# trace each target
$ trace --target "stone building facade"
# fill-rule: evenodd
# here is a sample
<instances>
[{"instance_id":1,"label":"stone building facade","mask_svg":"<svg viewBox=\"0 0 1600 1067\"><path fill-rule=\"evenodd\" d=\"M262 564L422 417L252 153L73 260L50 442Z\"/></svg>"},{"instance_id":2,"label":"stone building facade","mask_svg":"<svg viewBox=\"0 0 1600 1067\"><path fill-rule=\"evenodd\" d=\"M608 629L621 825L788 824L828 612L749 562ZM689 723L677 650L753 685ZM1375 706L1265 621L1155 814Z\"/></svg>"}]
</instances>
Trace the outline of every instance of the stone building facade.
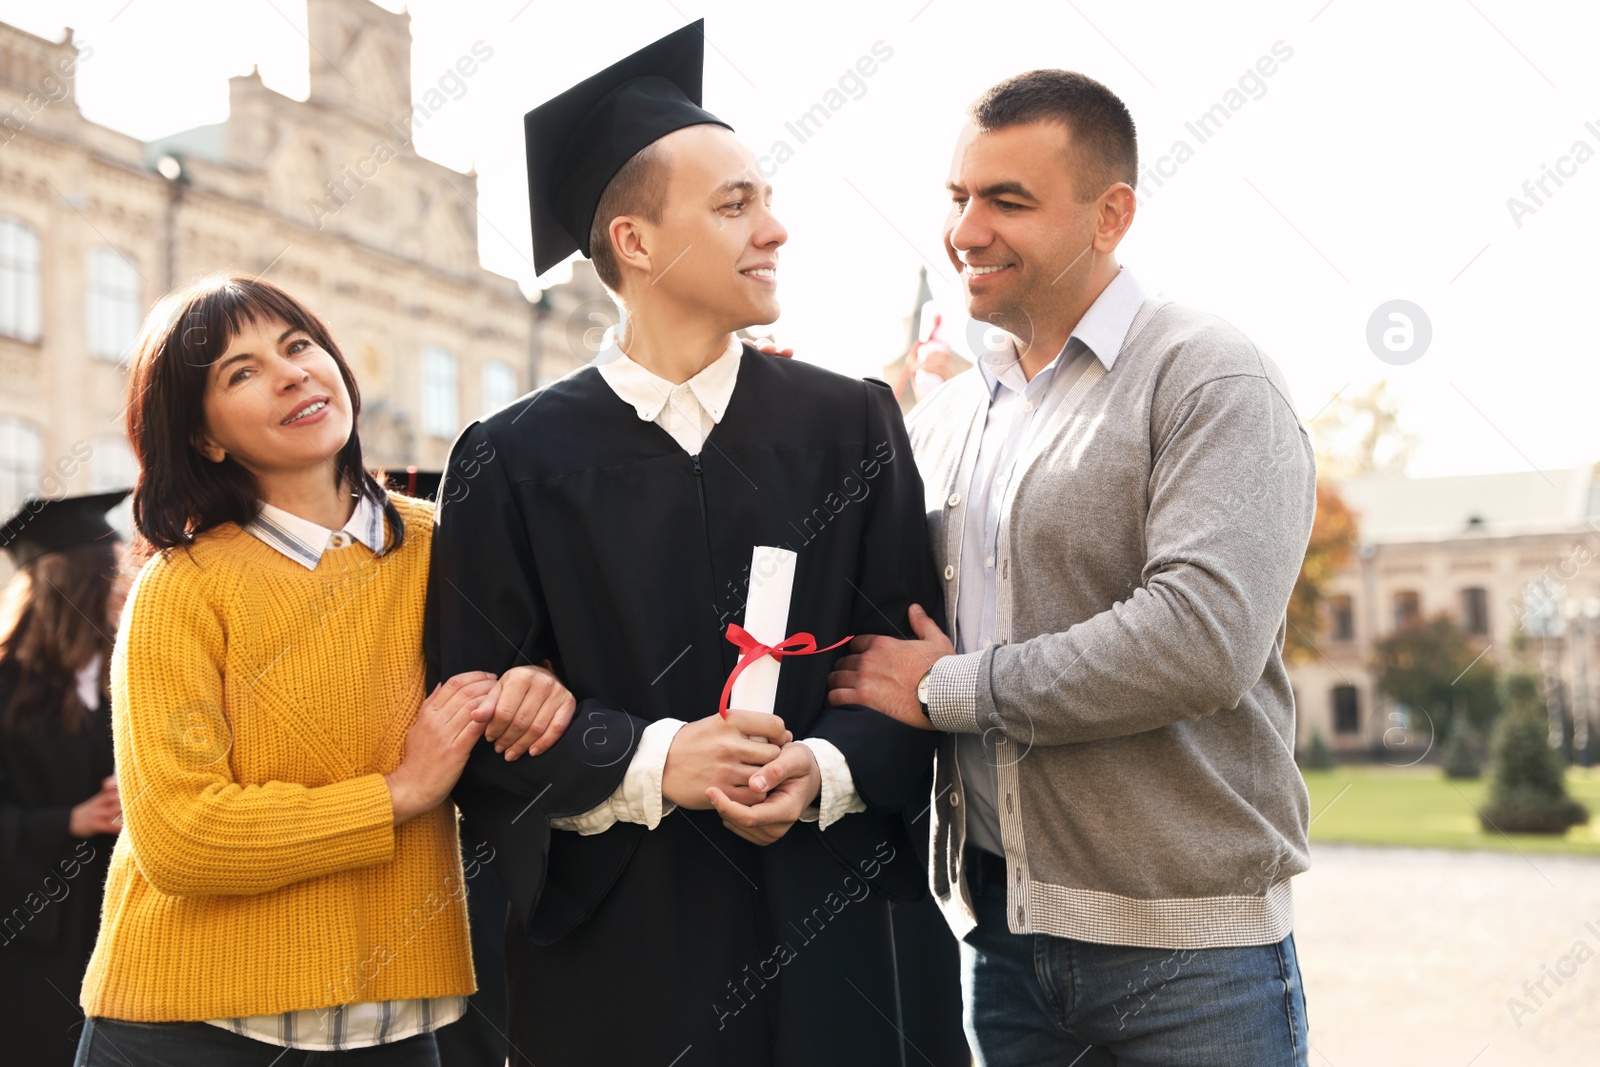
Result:
<instances>
[{"instance_id":1,"label":"stone building facade","mask_svg":"<svg viewBox=\"0 0 1600 1067\"><path fill-rule=\"evenodd\" d=\"M1427 713L1396 706L1378 693L1370 667L1375 643L1410 622L1444 614L1455 620L1490 662L1538 671L1563 714L1590 722L1600 721L1600 665L1596 635L1600 630L1600 489L1594 468L1424 479L1377 475L1349 480L1338 488L1358 520L1361 544L1353 559L1329 582L1315 639L1317 656L1289 669L1296 694L1298 745L1303 748L1317 731L1334 751L1348 755L1369 754L1397 766L1421 758L1435 738Z\"/></svg>"},{"instance_id":2,"label":"stone building facade","mask_svg":"<svg viewBox=\"0 0 1600 1067\"><path fill-rule=\"evenodd\" d=\"M374 465L438 467L464 423L579 364L583 337L569 338L566 318L604 295L583 263L573 282L530 301L513 280L482 268L478 252L477 179L416 154L411 134L450 105L450 87L466 84L482 64L495 62L492 43L480 42L413 100L409 17L361 0L308 0L310 92L303 102L273 91L254 73L230 79L228 119L147 143L87 120L78 110L73 86L79 69L93 63L92 42L75 42L71 29L55 42L0 23L0 511L8 511L26 495L80 492L129 483L135 470L122 428L127 357L146 311L168 289L216 270L264 276L303 300L328 321L363 390L363 442Z\"/></svg>"}]
</instances>

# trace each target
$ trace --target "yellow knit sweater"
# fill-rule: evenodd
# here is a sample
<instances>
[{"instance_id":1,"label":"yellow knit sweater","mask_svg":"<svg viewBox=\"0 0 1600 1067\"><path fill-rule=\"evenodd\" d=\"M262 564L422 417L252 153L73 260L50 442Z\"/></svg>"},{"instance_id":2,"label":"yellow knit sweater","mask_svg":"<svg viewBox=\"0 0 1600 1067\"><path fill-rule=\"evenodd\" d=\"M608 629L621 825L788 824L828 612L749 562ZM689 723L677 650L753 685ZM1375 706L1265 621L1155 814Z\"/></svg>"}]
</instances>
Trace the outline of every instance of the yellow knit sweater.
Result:
<instances>
[{"instance_id":1,"label":"yellow knit sweater","mask_svg":"<svg viewBox=\"0 0 1600 1067\"><path fill-rule=\"evenodd\" d=\"M395 829L384 773L397 767L424 691L422 625L432 523L429 504L396 495L408 531L404 547L378 558L358 544L328 550L310 571L232 524L204 533L192 548L156 557L141 571L126 606L111 668L115 752L126 825L111 858L98 940L83 983L80 1003L87 1015L150 1022L253 1016L353 1002L463 995L475 990L454 807L448 803Z\"/></svg>"}]
</instances>

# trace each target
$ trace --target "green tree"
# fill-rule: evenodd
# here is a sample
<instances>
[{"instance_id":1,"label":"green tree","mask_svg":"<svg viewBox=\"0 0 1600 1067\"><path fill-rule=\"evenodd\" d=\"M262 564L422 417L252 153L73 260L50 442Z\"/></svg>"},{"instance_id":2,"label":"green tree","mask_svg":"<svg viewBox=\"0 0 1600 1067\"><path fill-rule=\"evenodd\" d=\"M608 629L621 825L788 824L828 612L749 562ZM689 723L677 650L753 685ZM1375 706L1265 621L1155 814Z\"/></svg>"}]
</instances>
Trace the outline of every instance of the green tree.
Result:
<instances>
[{"instance_id":1,"label":"green tree","mask_svg":"<svg viewBox=\"0 0 1600 1067\"><path fill-rule=\"evenodd\" d=\"M1496 667L1449 617L1442 615L1404 628L1375 643L1373 666L1379 691L1391 699L1415 709L1426 711L1434 724L1437 738L1445 739L1461 726L1487 734L1501 709Z\"/></svg>"},{"instance_id":2,"label":"green tree","mask_svg":"<svg viewBox=\"0 0 1600 1067\"><path fill-rule=\"evenodd\" d=\"M1507 695L1511 708L1499 721L1492 745L1492 774L1489 801L1479 815L1485 831L1560 834L1589 820L1589 811L1566 792L1563 758L1548 745L1548 723L1537 696L1537 682L1519 673L1508 678Z\"/></svg>"}]
</instances>

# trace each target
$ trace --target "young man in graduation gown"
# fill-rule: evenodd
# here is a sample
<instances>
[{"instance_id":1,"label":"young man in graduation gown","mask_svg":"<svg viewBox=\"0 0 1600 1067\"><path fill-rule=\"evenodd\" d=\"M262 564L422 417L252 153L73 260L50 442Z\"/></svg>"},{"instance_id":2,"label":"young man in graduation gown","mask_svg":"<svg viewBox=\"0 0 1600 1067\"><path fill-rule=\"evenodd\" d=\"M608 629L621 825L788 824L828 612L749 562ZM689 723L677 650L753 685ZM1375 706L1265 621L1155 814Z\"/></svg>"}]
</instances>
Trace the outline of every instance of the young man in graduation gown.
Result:
<instances>
[{"instance_id":1,"label":"young man in graduation gown","mask_svg":"<svg viewBox=\"0 0 1600 1067\"><path fill-rule=\"evenodd\" d=\"M777 318L775 271L785 235L749 151L699 103L703 39L698 23L669 36L529 113L527 125L535 256L542 273L574 251L588 253L627 314L619 338L593 364L469 426L456 442L441 493L430 587L429 662L435 675L547 660L582 703L566 735L541 756L511 760L500 754L521 723L474 753L455 795L470 829L490 844L512 904L506 944L512 1063L556 1067L605 1065L965 1065L955 950L925 899L925 851L931 736L860 707L826 706L830 652L784 659L773 716L736 708L718 715L719 696L740 655L726 628L742 621L754 546L783 546L798 554L787 632L814 634L819 645L894 628L912 603L941 603L926 535L922 490L891 390L742 347L733 331Z\"/></svg>"}]
</instances>

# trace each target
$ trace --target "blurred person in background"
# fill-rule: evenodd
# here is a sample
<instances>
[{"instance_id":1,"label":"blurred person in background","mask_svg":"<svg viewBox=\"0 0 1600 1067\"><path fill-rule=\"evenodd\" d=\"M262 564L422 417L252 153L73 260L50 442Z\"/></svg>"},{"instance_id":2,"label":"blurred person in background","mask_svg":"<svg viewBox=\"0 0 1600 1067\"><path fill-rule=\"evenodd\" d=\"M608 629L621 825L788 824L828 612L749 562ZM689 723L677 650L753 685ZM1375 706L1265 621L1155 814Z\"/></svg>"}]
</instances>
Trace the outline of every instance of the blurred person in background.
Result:
<instances>
[{"instance_id":1,"label":"blurred person in background","mask_svg":"<svg viewBox=\"0 0 1600 1067\"><path fill-rule=\"evenodd\" d=\"M43 1067L71 1064L83 1018L74 1003L98 928L104 878L123 812L113 762L107 670L125 589L120 573L122 542L104 515L128 494L122 491L60 499L29 499L0 529L0 542L18 568L0 598L0 1000L8 1020L6 1061Z\"/></svg>"}]
</instances>

